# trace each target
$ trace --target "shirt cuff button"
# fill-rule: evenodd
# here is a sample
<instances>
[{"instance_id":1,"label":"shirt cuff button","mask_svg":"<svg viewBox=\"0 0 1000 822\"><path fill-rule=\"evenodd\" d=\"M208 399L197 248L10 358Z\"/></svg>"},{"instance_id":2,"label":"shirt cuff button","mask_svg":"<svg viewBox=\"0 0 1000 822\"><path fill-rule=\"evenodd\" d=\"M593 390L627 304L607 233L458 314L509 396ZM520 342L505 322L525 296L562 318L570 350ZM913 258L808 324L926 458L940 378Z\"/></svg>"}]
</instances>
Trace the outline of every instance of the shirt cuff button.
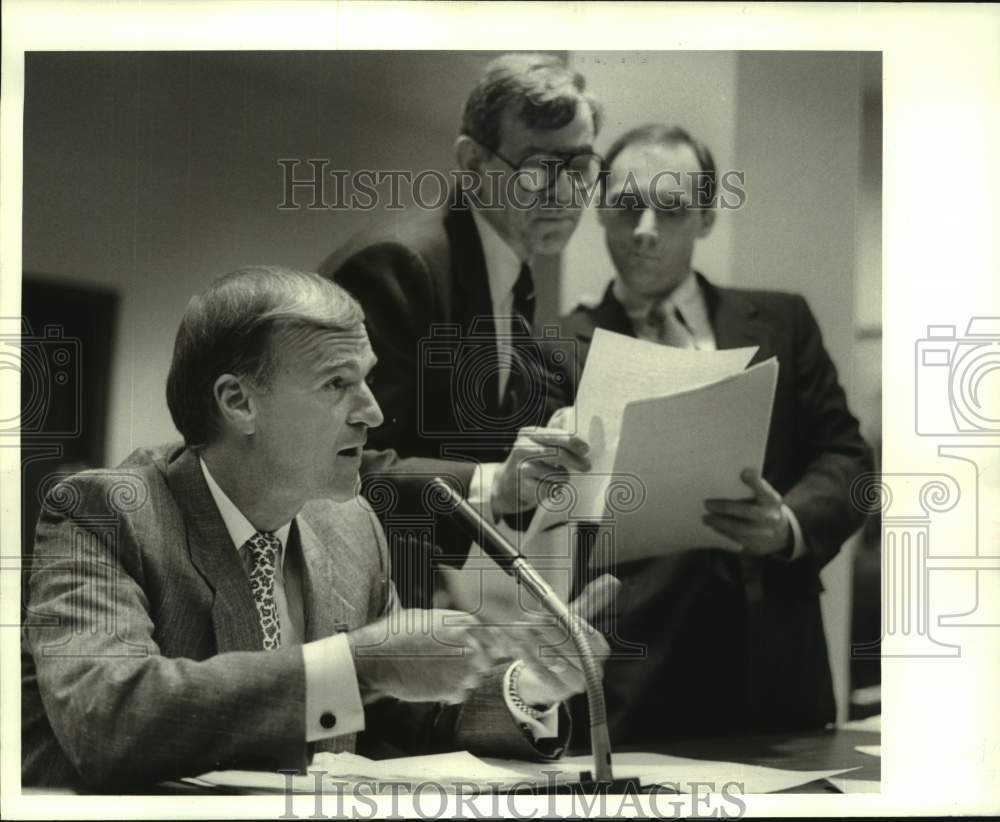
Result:
<instances>
[{"instance_id":1,"label":"shirt cuff button","mask_svg":"<svg viewBox=\"0 0 1000 822\"><path fill-rule=\"evenodd\" d=\"M336 717L332 712L326 711L320 717L320 725L327 730L332 729L336 724Z\"/></svg>"}]
</instances>

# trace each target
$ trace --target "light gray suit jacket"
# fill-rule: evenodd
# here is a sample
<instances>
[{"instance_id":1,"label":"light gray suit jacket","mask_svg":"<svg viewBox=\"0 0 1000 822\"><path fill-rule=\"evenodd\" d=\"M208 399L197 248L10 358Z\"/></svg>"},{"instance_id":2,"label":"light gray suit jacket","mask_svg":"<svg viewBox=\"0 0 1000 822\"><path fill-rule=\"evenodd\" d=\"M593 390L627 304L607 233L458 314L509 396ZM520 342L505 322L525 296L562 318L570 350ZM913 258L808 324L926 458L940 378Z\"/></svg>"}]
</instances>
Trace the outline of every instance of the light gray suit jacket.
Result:
<instances>
[{"instance_id":1,"label":"light gray suit jacket","mask_svg":"<svg viewBox=\"0 0 1000 822\"><path fill-rule=\"evenodd\" d=\"M354 750L358 741L350 734L305 745L304 668L300 646L262 652L262 637L246 573L208 489L195 454L179 445L135 451L118 469L84 472L58 484L48 496L38 524L22 642L22 779L24 784L106 788L138 786L221 768L302 769L314 750ZM383 530L365 502L313 502L301 509L289 539L289 550L301 549L306 642L367 624L396 606ZM533 758L559 755L562 743L537 747L524 727L517 727L503 701L497 678L492 678L461 707L383 701L367 708L361 750L377 753L424 752L454 747L502 756Z\"/></svg>"}]
</instances>

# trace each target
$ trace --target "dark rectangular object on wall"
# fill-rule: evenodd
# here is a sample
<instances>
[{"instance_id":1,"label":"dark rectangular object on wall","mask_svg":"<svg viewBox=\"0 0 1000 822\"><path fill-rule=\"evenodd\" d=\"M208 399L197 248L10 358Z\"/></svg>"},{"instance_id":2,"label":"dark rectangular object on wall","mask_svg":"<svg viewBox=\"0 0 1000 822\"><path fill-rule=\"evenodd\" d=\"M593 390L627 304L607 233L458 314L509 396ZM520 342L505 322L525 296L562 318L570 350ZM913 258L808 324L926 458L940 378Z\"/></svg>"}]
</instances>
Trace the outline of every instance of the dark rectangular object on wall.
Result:
<instances>
[{"instance_id":1,"label":"dark rectangular object on wall","mask_svg":"<svg viewBox=\"0 0 1000 822\"><path fill-rule=\"evenodd\" d=\"M111 361L119 298L115 291L81 286L27 272L23 277L19 348L6 353L16 359L21 384L21 441L22 541L25 559L30 555L43 495L62 475L104 465L108 415Z\"/></svg>"}]
</instances>

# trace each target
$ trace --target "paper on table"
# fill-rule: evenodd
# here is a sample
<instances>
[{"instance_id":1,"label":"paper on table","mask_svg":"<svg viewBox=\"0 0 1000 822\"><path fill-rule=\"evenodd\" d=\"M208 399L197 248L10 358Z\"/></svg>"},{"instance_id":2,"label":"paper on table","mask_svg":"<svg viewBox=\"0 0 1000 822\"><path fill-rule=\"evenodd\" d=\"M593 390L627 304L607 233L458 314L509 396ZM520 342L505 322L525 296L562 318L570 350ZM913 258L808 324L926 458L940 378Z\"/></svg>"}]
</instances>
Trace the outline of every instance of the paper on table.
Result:
<instances>
[{"instance_id":1,"label":"paper on table","mask_svg":"<svg viewBox=\"0 0 1000 822\"><path fill-rule=\"evenodd\" d=\"M844 730L866 731L881 732L881 715L880 714L862 719L848 721L838 726Z\"/></svg>"},{"instance_id":2,"label":"paper on table","mask_svg":"<svg viewBox=\"0 0 1000 822\"><path fill-rule=\"evenodd\" d=\"M855 750L861 753L877 757L881 757L881 745L855 745Z\"/></svg>"},{"instance_id":3,"label":"paper on table","mask_svg":"<svg viewBox=\"0 0 1000 822\"><path fill-rule=\"evenodd\" d=\"M688 793L694 783L702 783L700 790L705 791L704 782L715 786L718 791L727 783L740 783L743 793L768 793L785 790L844 773L852 769L801 771L780 769L732 762L702 760L651 753L621 753L614 756L615 777L636 777L643 786L659 784L681 793ZM544 771L560 771L566 779L576 781L582 771L593 771L593 759L588 756L577 756L538 765L522 765L530 768L540 777ZM486 759L488 763L505 764L504 760Z\"/></svg>"},{"instance_id":4,"label":"paper on table","mask_svg":"<svg viewBox=\"0 0 1000 822\"><path fill-rule=\"evenodd\" d=\"M863 780L840 777L829 778L829 783L841 792L846 794L867 793L880 793L881 789L881 782L878 780Z\"/></svg>"},{"instance_id":5,"label":"paper on table","mask_svg":"<svg viewBox=\"0 0 1000 822\"><path fill-rule=\"evenodd\" d=\"M605 514L605 494L614 468L623 414L628 403L696 387L742 371L757 351L757 347L712 351L689 350L666 346L599 329L594 334L574 405L576 433L588 442L591 470L587 473L570 475L576 501L572 509L574 518L599 518ZM565 519L565 514L540 507L534 516L524 541Z\"/></svg>"},{"instance_id":6,"label":"paper on table","mask_svg":"<svg viewBox=\"0 0 1000 822\"><path fill-rule=\"evenodd\" d=\"M357 781L362 780L418 782L433 780L446 786L459 781L467 782L512 784L533 779L532 773L511 766L519 763L489 764L466 751L381 760L374 760L352 753L320 753L315 756L309 768L311 772L325 772L322 779ZM316 791L315 773L289 776L273 772L228 770L209 772L196 778L198 782L214 786L251 791L282 792L290 787L293 793L312 793Z\"/></svg>"},{"instance_id":7,"label":"paper on table","mask_svg":"<svg viewBox=\"0 0 1000 822\"><path fill-rule=\"evenodd\" d=\"M632 503L632 510L616 513L616 557L620 561L702 547L736 547L736 543L702 523L705 498L745 499L750 492L738 477L744 467L762 468L778 371L777 359L773 358L718 382L669 396L632 403L626 408L614 471L615 475L641 477L644 498Z\"/></svg>"},{"instance_id":8,"label":"paper on table","mask_svg":"<svg viewBox=\"0 0 1000 822\"><path fill-rule=\"evenodd\" d=\"M555 762L535 763L497 759L480 759L466 752L442 754L375 761L351 754L319 754L314 759L309 771L325 771L324 780L375 780L417 783L431 779L443 785L472 782L488 787L522 785L526 782L545 785L563 781L576 781L582 771L592 771L593 761L590 756L568 757ZM767 793L784 790L845 773L851 769L815 771L795 771L736 763L701 760L649 753L624 753L614 756L615 771L618 776L637 777L642 785L660 784L682 793L688 792L694 783L710 783L720 787L728 782L740 783L743 793ZM209 785L248 791L283 792L290 786L294 793L314 793L317 787L315 774L289 777L279 773L247 771L217 771L201 775L196 781Z\"/></svg>"},{"instance_id":9,"label":"paper on table","mask_svg":"<svg viewBox=\"0 0 1000 822\"><path fill-rule=\"evenodd\" d=\"M399 779L453 781L457 779L494 780L500 781L522 779L526 776L525 772L506 765L489 765L467 751L453 752L379 760L369 760L353 755L351 759L342 759L343 754L327 754L314 756L313 767L327 770L332 775L358 776L379 779Z\"/></svg>"}]
</instances>

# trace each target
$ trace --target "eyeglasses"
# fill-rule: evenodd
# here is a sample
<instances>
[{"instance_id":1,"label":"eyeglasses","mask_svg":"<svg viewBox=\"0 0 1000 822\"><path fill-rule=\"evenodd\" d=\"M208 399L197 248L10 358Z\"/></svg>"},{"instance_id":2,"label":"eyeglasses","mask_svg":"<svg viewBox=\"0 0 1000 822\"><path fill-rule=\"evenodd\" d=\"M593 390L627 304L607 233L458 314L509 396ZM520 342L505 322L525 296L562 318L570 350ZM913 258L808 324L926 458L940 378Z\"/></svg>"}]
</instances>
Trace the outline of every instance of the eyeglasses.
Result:
<instances>
[{"instance_id":1,"label":"eyeglasses","mask_svg":"<svg viewBox=\"0 0 1000 822\"><path fill-rule=\"evenodd\" d=\"M503 156L499 151L484 144L484 146L514 171L517 177L517 181L526 191L537 192L545 191L555 186L561 173L567 173L571 181L592 184L598 179L603 163L601 155L594 153L565 153L555 152L531 154L516 163Z\"/></svg>"}]
</instances>

